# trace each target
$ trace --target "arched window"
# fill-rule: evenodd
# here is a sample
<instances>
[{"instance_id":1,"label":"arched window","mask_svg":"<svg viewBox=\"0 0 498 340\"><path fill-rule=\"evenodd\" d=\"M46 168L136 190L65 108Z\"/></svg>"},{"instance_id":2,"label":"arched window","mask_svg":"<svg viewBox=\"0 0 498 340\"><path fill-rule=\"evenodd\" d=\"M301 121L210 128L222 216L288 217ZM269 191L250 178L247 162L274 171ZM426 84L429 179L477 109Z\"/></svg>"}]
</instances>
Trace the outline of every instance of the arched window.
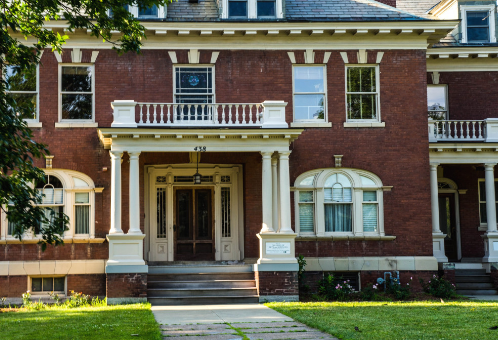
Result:
<instances>
[{"instance_id":1,"label":"arched window","mask_svg":"<svg viewBox=\"0 0 498 340\"><path fill-rule=\"evenodd\" d=\"M307 172L299 176L295 182L296 222L296 230L301 235L309 235L324 236L334 234L356 235L371 234L383 236L383 194L382 183L377 176L367 171L343 168L336 169L319 169Z\"/></svg>"},{"instance_id":2,"label":"arched window","mask_svg":"<svg viewBox=\"0 0 498 340\"><path fill-rule=\"evenodd\" d=\"M95 215L94 211L95 191L95 187L91 178L82 173L70 170L59 170L45 169L46 174L44 179L34 184L34 188L43 196L40 205L45 208L47 218L51 219L58 214L65 213L69 218L69 229L64 234L64 239L73 238L87 239L95 237ZM2 226L6 226L0 234L2 239L6 239L13 238L14 225L6 220L4 215ZM45 226L41 224L33 227L33 235L24 235L25 238L37 238Z\"/></svg>"}]
</instances>

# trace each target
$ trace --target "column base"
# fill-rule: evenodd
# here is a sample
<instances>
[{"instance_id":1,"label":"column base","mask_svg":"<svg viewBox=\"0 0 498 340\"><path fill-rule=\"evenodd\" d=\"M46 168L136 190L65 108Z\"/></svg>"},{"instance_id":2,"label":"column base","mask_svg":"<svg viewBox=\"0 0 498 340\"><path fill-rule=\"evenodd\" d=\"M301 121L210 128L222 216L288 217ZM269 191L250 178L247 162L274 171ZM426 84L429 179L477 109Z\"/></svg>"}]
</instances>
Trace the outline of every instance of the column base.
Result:
<instances>
[{"instance_id":1,"label":"column base","mask_svg":"<svg viewBox=\"0 0 498 340\"><path fill-rule=\"evenodd\" d=\"M438 262L448 262L448 259L445 254L444 241L445 236L446 238L446 234L440 233L433 233L433 254L436 258Z\"/></svg>"},{"instance_id":2,"label":"column base","mask_svg":"<svg viewBox=\"0 0 498 340\"><path fill-rule=\"evenodd\" d=\"M260 241L260 257L257 262L257 264L297 264L297 260L295 256L295 239L297 234L268 233L261 233L256 235Z\"/></svg>"},{"instance_id":3,"label":"column base","mask_svg":"<svg viewBox=\"0 0 498 340\"><path fill-rule=\"evenodd\" d=\"M109 243L109 259L107 262L106 266L145 266L145 262L143 259L143 240L146 236L143 234L110 234L106 236Z\"/></svg>"},{"instance_id":4,"label":"column base","mask_svg":"<svg viewBox=\"0 0 498 340\"><path fill-rule=\"evenodd\" d=\"M482 261L486 263L489 263L498 262L498 232L493 232L491 233L487 232L482 236L484 240L484 246L485 254Z\"/></svg>"}]
</instances>

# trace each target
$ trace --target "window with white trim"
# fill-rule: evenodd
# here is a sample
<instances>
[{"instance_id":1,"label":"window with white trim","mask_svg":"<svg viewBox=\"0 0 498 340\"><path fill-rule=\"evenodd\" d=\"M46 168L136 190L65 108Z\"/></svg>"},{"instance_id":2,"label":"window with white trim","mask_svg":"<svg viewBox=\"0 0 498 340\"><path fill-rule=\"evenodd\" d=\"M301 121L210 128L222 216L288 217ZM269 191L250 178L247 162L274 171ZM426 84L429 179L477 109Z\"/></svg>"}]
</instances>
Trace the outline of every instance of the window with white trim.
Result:
<instances>
[{"instance_id":1,"label":"window with white trim","mask_svg":"<svg viewBox=\"0 0 498 340\"><path fill-rule=\"evenodd\" d=\"M30 291L31 291L33 295L44 293L46 294L51 292L58 294L65 294L66 279L62 276L63 277L31 277L31 287Z\"/></svg>"},{"instance_id":2,"label":"window with white trim","mask_svg":"<svg viewBox=\"0 0 498 340\"><path fill-rule=\"evenodd\" d=\"M483 225L487 225L486 199L486 194L485 179L479 179L478 182L479 206L480 220L480 224ZM496 178L495 180L495 203L497 211L498 211L498 181Z\"/></svg>"},{"instance_id":3,"label":"window with white trim","mask_svg":"<svg viewBox=\"0 0 498 340\"><path fill-rule=\"evenodd\" d=\"M293 87L294 121L297 122L324 122L327 120L326 107L326 69L324 65L314 66L302 65L304 66L293 66Z\"/></svg>"},{"instance_id":4,"label":"window with white trim","mask_svg":"<svg viewBox=\"0 0 498 340\"><path fill-rule=\"evenodd\" d=\"M18 65L6 65L4 79L6 82L6 91L8 95L15 99L18 106L21 107L26 108L29 113L23 112L17 113L27 122L38 122L38 94L39 90L38 75L38 67L34 66L23 71Z\"/></svg>"},{"instance_id":5,"label":"window with white trim","mask_svg":"<svg viewBox=\"0 0 498 340\"><path fill-rule=\"evenodd\" d=\"M283 18L283 13L282 8L283 0L222 0L222 9L221 15L223 19L268 19Z\"/></svg>"},{"instance_id":6,"label":"window with white trim","mask_svg":"<svg viewBox=\"0 0 498 340\"><path fill-rule=\"evenodd\" d=\"M295 182L296 230L301 235L311 235L324 236L337 234L352 235L377 235L384 236L383 219L383 194L382 183L378 177L372 173L361 170L342 168L340 169L321 169L310 171L299 176Z\"/></svg>"},{"instance_id":7,"label":"window with white trim","mask_svg":"<svg viewBox=\"0 0 498 340\"><path fill-rule=\"evenodd\" d=\"M464 5L460 6L461 24L461 43L492 43L496 42L495 24L496 18L495 4L491 4L489 5Z\"/></svg>"},{"instance_id":8,"label":"window with white trim","mask_svg":"<svg viewBox=\"0 0 498 340\"><path fill-rule=\"evenodd\" d=\"M348 65L346 68L346 99L347 121L350 122L380 122L379 97L379 86L378 65Z\"/></svg>"},{"instance_id":9,"label":"window with white trim","mask_svg":"<svg viewBox=\"0 0 498 340\"><path fill-rule=\"evenodd\" d=\"M69 218L68 230L63 234L65 239L75 238L86 239L95 237L95 187L92 180L89 177L82 173L70 170L51 170L47 169L45 179L34 184L34 188L40 192L43 196L40 205L45 208L47 218L51 219L58 214L65 213ZM2 212L2 222L0 230L1 239L10 239L14 238L13 233L15 226L12 222L8 221L4 212ZM40 232L45 227L41 224L33 228L33 235L28 235L22 236L27 239L40 237Z\"/></svg>"},{"instance_id":10,"label":"window with white trim","mask_svg":"<svg viewBox=\"0 0 498 340\"><path fill-rule=\"evenodd\" d=\"M153 5L150 7L142 8L138 6L134 5L123 5L124 9L128 11L135 17L139 19L151 20L152 19L162 19L166 17L166 11L164 6ZM109 10L109 16L113 16L113 11Z\"/></svg>"},{"instance_id":11,"label":"window with white trim","mask_svg":"<svg viewBox=\"0 0 498 340\"><path fill-rule=\"evenodd\" d=\"M447 85L428 85L427 90L427 95L428 115L429 119L436 120L448 120L448 112Z\"/></svg>"},{"instance_id":12,"label":"window with white trim","mask_svg":"<svg viewBox=\"0 0 498 340\"><path fill-rule=\"evenodd\" d=\"M94 64L82 64L78 65L70 64L66 65L59 65L60 82L59 83L59 95L60 121L71 122L94 122Z\"/></svg>"}]
</instances>

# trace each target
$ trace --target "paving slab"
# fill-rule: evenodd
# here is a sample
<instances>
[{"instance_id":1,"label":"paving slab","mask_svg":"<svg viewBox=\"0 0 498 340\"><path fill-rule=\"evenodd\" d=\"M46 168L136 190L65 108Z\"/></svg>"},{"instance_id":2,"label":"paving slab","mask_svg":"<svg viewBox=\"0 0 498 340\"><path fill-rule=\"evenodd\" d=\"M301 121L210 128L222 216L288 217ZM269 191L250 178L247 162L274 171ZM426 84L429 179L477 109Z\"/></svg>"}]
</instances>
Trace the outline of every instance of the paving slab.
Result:
<instances>
[{"instance_id":1,"label":"paving slab","mask_svg":"<svg viewBox=\"0 0 498 340\"><path fill-rule=\"evenodd\" d=\"M315 339L313 340L322 339L337 339L333 337L328 334L315 331L317 332L301 333L268 333L246 334L249 339L254 340L284 340L290 339L294 340L295 339Z\"/></svg>"}]
</instances>

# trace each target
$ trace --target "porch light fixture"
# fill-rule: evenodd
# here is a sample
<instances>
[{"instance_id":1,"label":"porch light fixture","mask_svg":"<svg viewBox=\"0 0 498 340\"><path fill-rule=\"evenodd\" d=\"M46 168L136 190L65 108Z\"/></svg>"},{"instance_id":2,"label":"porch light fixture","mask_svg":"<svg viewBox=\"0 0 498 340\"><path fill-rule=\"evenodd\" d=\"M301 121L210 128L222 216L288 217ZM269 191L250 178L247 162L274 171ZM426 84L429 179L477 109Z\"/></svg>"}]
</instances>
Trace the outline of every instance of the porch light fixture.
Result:
<instances>
[{"instance_id":1,"label":"porch light fixture","mask_svg":"<svg viewBox=\"0 0 498 340\"><path fill-rule=\"evenodd\" d=\"M196 185L199 184L201 184L201 175L198 170L199 158L200 151L198 151L197 154L197 168L196 172L193 177L195 186Z\"/></svg>"}]
</instances>

